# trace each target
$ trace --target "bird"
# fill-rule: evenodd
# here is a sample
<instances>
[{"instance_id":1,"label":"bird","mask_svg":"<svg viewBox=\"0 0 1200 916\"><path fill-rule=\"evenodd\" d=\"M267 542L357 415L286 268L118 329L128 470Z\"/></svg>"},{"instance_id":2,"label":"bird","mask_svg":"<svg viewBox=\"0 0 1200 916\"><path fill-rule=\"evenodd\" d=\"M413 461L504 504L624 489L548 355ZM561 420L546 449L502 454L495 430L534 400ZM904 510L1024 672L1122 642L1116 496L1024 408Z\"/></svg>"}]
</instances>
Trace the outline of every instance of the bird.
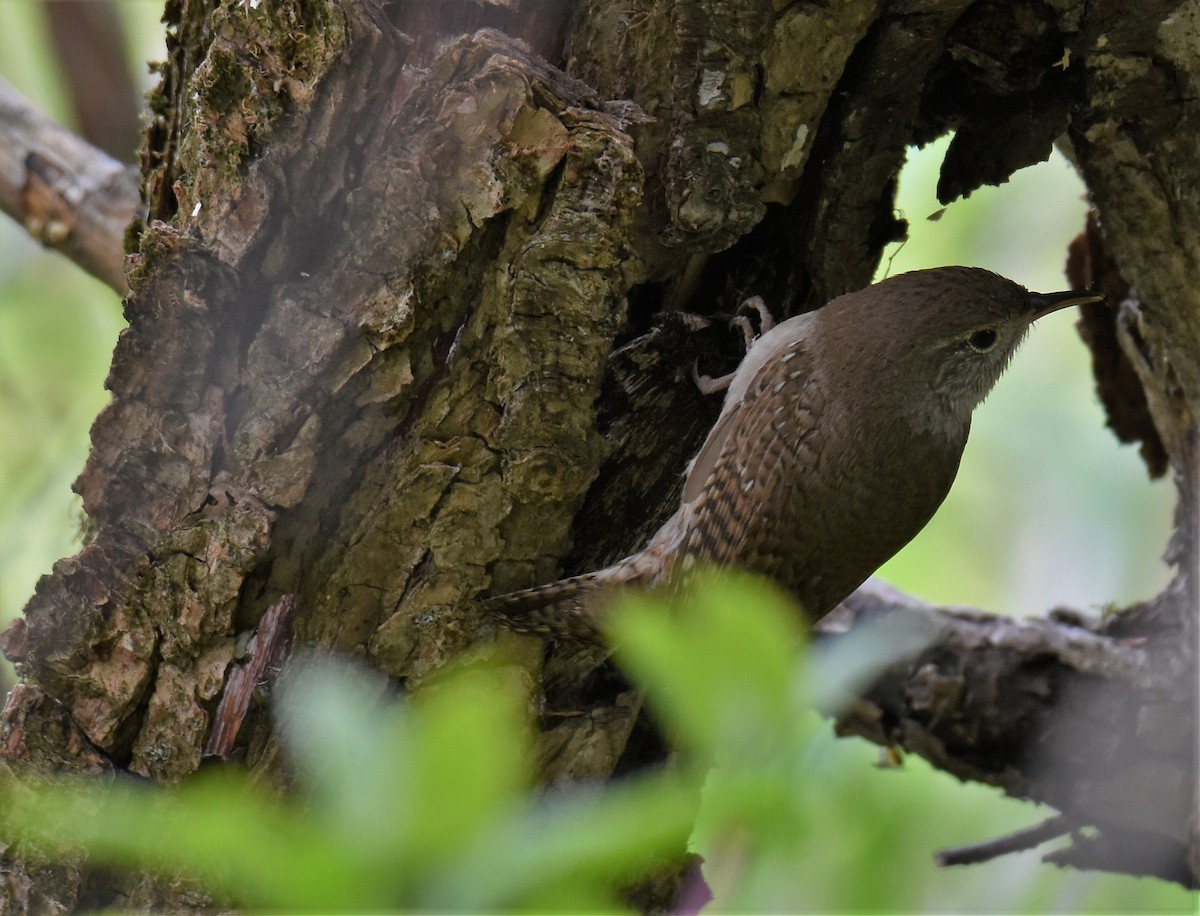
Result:
<instances>
[{"instance_id":1,"label":"bird","mask_svg":"<svg viewBox=\"0 0 1200 916\"><path fill-rule=\"evenodd\" d=\"M604 645L603 613L624 587L675 588L699 565L737 569L767 578L790 594L810 624L825 616L922 530L951 490L968 437L973 412L991 391L1034 321L1061 308L1104 300L1101 294L1079 290L1039 294L981 267L949 266L903 273L834 299L820 308L777 323L752 340L737 370L720 380L698 379L702 390L725 389L722 411L687 470L678 508L641 550L603 569L487 599L484 608L507 629Z\"/></svg>"}]
</instances>

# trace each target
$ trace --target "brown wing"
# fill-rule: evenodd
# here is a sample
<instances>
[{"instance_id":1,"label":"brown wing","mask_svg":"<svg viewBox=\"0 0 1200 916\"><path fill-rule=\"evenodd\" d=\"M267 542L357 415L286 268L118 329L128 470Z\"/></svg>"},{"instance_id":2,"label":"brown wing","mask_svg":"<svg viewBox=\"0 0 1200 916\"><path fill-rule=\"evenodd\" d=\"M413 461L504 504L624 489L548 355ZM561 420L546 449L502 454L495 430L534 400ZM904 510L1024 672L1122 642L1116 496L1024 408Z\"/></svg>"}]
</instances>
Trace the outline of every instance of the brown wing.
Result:
<instances>
[{"instance_id":1,"label":"brown wing","mask_svg":"<svg viewBox=\"0 0 1200 916\"><path fill-rule=\"evenodd\" d=\"M796 529L803 513L803 478L817 458L810 445L820 409L811 360L802 339L790 342L759 367L738 403L728 404L697 458L684 488L684 503L691 503L691 522L682 553L684 568L698 561L735 566L776 578L791 579L789 567L795 563Z\"/></svg>"}]
</instances>

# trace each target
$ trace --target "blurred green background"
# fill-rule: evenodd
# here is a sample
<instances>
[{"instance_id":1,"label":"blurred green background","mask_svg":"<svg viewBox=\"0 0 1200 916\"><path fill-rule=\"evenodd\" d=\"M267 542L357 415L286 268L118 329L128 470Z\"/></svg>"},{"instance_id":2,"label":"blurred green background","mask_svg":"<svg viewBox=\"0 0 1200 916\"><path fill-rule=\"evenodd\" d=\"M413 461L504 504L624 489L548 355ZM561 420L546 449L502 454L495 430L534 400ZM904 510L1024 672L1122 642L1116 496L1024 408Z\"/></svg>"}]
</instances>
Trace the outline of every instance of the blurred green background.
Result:
<instances>
[{"instance_id":1,"label":"blurred green background","mask_svg":"<svg viewBox=\"0 0 1200 916\"><path fill-rule=\"evenodd\" d=\"M880 576L931 601L969 605L1016 615L1039 614L1057 605L1096 610L1109 603L1126 604L1155 594L1169 579L1161 558L1168 539L1175 488L1166 479L1150 483L1135 446L1121 446L1107 429L1091 376L1090 356L1073 327L1079 312L1074 308L1039 320L996 389L975 415L971 438L954 488L938 515L914 542L881 570ZM991 269L1032 289L1047 292L1067 288L1064 273L1067 245L1082 229L1087 208L1084 187L1073 167L1057 151L1049 161L1020 171L1002 188L987 187L948 207L935 221L927 218L941 209L935 194L938 169L948 141L944 140L913 154L902 175L897 204L910 223L910 241L890 248L879 275L947 264L967 264Z\"/></svg>"},{"instance_id":2,"label":"blurred green background","mask_svg":"<svg viewBox=\"0 0 1200 916\"><path fill-rule=\"evenodd\" d=\"M39 577L57 560L76 551L80 508L70 486L87 456L89 426L109 398L102 385L117 336L124 325L119 299L108 287L36 244L8 217L0 217L0 546L0 622L18 615ZM0 74L28 99L61 122L76 127L66 81L50 36L46 8L35 2L0 3ZM153 85L146 61L165 55L160 0L136 0L111 6L125 32L125 57L138 92ZM130 164L135 160L134 148L119 157Z\"/></svg>"},{"instance_id":3,"label":"blurred green background","mask_svg":"<svg viewBox=\"0 0 1200 916\"><path fill-rule=\"evenodd\" d=\"M1165 583L1168 573L1159 558L1166 544L1174 493L1169 482L1149 483L1134 447L1119 447L1107 430L1092 388L1087 357L1068 311L1040 322L996 391L980 410L957 483L946 505L923 534L880 572L883 577L922 598L1017 614L1040 613L1058 604L1087 609L1149 597ZM799 868L812 873L811 910L878 909L882 898L902 912L1193 912L1194 897L1162 882L1063 872L1039 864L1036 854L1015 855L981 867L938 872L930 860L935 849L977 841L1033 823L1040 813L977 785L962 785L911 757L901 770L875 769L876 749L862 742L833 740L827 729L810 751L821 778L813 790L830 801ZM122 322L117 296L55 255L44 252L7 218L0 220L0 615L5 623L19 612L40 576L77 548L78 500L69 490L86 457L89 425L107 401L102 382ZM937 222L925 218L939 209L934 190L944 143L913 154L902 176L898 206L911 223L911 239L885 259L881 274L952 263L989 267L1035 290L1062 289L1066 245L1082 226L1086 205L1080 180L1061 157L1018 173L1003 189L986 189L950 206ZM0 73L46 111L72 124L61 72L37 3L0 4ZM127 32L129 65L145 89L150 83L144 61L162 57L161 3L152 0L115 5Z\"/></svg>"}]
</instances>

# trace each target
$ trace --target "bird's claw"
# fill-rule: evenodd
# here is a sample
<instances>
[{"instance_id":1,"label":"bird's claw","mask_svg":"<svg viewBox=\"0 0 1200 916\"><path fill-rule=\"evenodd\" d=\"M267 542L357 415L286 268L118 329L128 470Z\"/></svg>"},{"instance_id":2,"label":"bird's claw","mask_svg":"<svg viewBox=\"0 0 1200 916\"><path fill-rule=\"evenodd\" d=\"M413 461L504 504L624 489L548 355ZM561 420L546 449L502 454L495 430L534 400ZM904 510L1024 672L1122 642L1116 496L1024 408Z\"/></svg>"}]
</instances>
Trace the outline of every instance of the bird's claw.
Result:
<instances>
[{"instance_id":1,"label":"bird's claw","mask_svg":"<svg viewBox=\"0 0 1200 916\"><path fill-rule=\"evenodd\" d=\"M730 321L730 326L739 328L743 334L746 352L750 350L755 340L772 329L776 323L774 318L761 296L753 296L746 299L739 305L738 312L756 312L759 318L759 327L756 333L752 320L746 315L739 314Z\"/></svg>"},{"instance_id":2,"label":"bird's claw","mask_svg":"<svg viewBox=\"0 0 1200 916\"><path fill-rule=\"evenodd\" d=\"M738 314L729 321L729 326L741 330L745 344L745 352L749 352L756 340L775 326L775 321L761 296L753 296L746 299L739 305L738 312L756 312L759 318L759 326L757 331L752 321L747 315ZM692 368L692 377L698 389L706 395L727 390L735 373L731 373L715 378L699 374L698 363L694 362Z\"/></svg>"}]
</instances>

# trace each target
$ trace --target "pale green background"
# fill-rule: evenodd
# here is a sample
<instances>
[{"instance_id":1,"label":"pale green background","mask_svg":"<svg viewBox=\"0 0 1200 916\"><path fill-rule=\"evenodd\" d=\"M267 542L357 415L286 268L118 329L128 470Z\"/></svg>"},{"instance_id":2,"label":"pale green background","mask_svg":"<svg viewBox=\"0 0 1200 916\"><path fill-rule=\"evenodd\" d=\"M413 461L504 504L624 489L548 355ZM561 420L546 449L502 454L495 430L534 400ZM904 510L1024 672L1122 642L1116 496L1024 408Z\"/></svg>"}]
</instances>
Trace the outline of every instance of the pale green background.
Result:
<instances>
[{"instance_id":1,"label":"pale green background","mask_svg":"<svg viewBox=\"0 0 1200 916\"><path fill-rule=\"evenodd\" d=\"M1150 483L1135 446L1120 446L1106 426L1090 372L1090 356L1073 327L1079 312L1073 308L1038 321L1000 384L975 415L972 434L955 487L936 518L916 540L881 571L882 576L930 600L971 605L1018 615L1039 614L1057 605L1088 609L1150 597L1166 583L1169 572L1160 559L1169 534L1174 488L1167 480ZM926 218L941 209L934 194L945 140L913 156L901 178L898 205L910 222L910 241L899 248L889 266L892 273L945 264L968 264L992 269L1038 291L1066 289L1063 267L1068 243L1082 228L1087 207L1082 183L1071 165L1056 152L1050 161L1018 172L1004 188L984 188L947 208L936 222Z\"/></svg>"},{"instance_id":2,"label":"pale green background","mask_svg":"<svg viewBox=\"0 0 1200 916\"><path fill-rule=\"evenodd\" d=\"M1161 587L1168 573L1158 559L1166 543L1173 492L1169 483L1149 484L1133 447L1117 447L1093 394L1087 356L1072 327L1074 313L1061 313L1040 322L995 393L979 411L961 473L947 504L923 534L881 572L897 585L927 599L1019 614L1040 613L1057 604L1088 608L1147 597ZM930 863L934 849L976 841L1035 822L1040 813L977 785L962 785L912 759L898 772L874 769L875 749L862 742L830 740L811 750L821 792L843 802L823 816L809 855L796 868L812 873L812 898L796 906L861 909L863 900L887 900L896 910L938 912L1192 912L1194 897L1161 882L1062 872L1039 864L1035 854L1015 856L982 867L940 872ZM88 426L107 399L101 385L122 320L116 296L57 257L41 252L7 219L0 222L0 616L12 618L56 559L77 550L78 501L68 490L86 455ZM898 206L912 223L912 239L891 260L891 272L957 262L987 267L1043 292L1062 288L1066 244L1084 223L1082 184L1062 158L1021 172L1003 189L986 189L950 207L937 223L924 218L940 208L933 194L941 145L916 155L902 176ZM54 63L43 42L36 6L12 1L0 3L0 73L51 113L64 114ZM121 9L134 28L133 60L162 57L159 2L126 2Z\"/></svg>"}]
</instances>

